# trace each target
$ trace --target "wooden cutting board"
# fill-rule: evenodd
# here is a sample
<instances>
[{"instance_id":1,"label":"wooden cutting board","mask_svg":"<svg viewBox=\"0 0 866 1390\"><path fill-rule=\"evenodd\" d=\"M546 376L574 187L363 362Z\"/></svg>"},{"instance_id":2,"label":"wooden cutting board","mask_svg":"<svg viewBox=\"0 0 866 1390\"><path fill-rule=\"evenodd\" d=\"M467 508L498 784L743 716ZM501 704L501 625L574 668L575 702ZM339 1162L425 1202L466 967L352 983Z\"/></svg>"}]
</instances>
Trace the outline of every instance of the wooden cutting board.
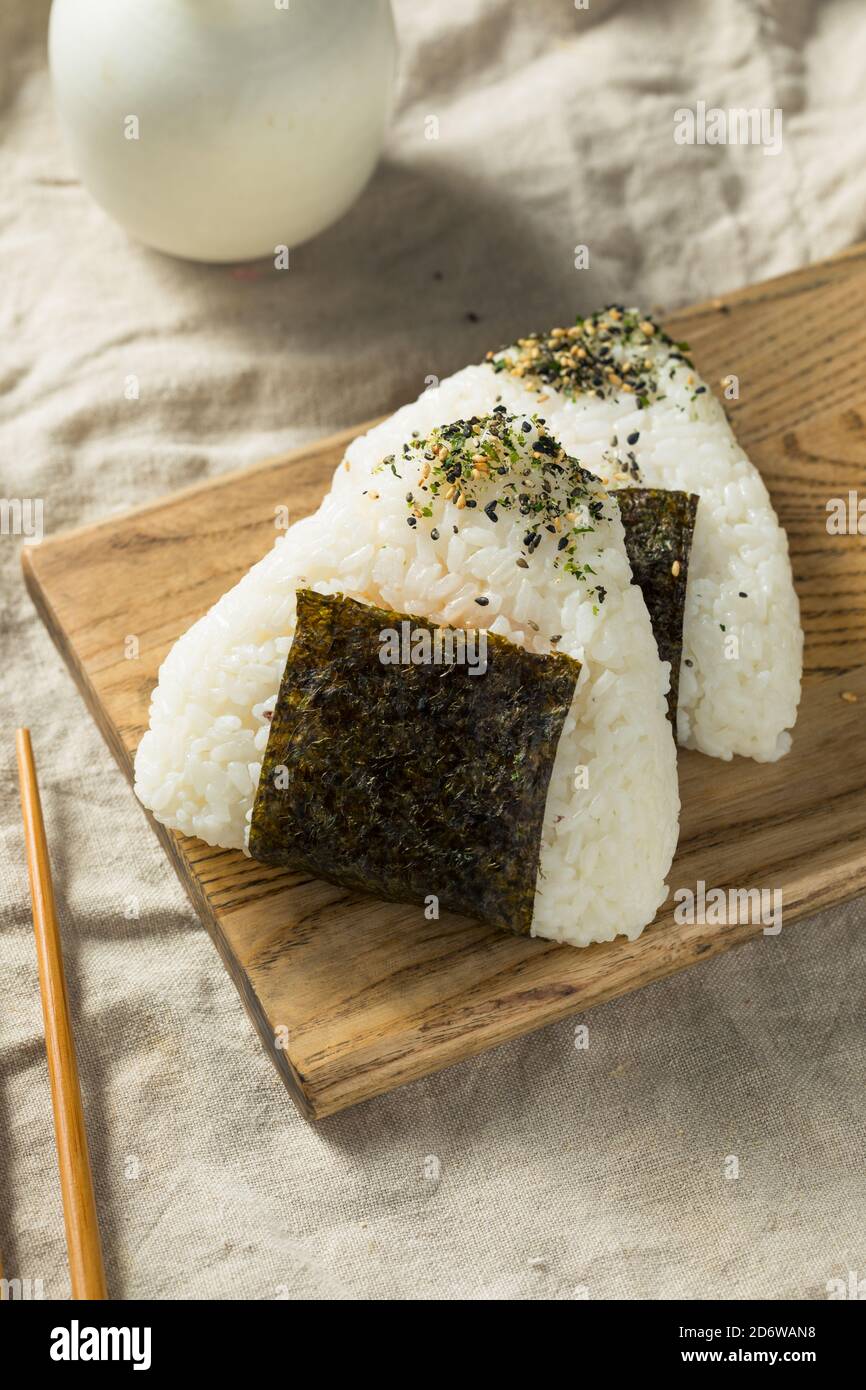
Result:
<instances>
[{"instance_id":1,"label":"wooden cutting board","mask_svg":"<svg viewBox=\"0 0 866 1390\"><path fill-rule=\"evenodd\" d=\"M866 891L866 539L827 533L827 500L866 488L866 248L860 246L837 259L678 314L667 326L691 343L697 365L712 386L730 372L739 376L741 399L728 407L738 436L766 479L790 541L806 636L806 686L792 754L773 766L681 754L682 830L672 885L782 889L785 931L799 916ZM428 923L418 908L390 905L257 863L166 831L152 822L204 922L292 1096L306 1115L318 1118L716 954L761 932L760 925L675 925L670 903L641 938L581 950L507 936L453 915ZM294 519L315 509L354 430L274 461L197 486L119 518L50 540L23 553L29 591L122 769L129 777L159 665L175 640L274 542L274 507L285 504ZM128 660L124 639L137 636L140 656ZM763 961L772 970L773 936L767 936Z\"/></svg>"}]
</instances>

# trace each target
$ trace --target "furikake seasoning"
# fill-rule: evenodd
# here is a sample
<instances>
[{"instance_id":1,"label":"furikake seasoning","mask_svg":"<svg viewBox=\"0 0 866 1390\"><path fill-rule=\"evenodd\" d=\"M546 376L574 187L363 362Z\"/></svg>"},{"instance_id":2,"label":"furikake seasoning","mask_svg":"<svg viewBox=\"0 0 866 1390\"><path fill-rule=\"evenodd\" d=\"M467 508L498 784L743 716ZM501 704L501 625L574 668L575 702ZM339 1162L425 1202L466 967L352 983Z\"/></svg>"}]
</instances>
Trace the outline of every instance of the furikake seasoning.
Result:
<instances>
[{"instance_id":1,"label":"furikake seasoning","mask_svg":"<svg viewBox=\"0 0 866 1390\"><path fill-rule=\"evenodd\" d=\"M495 371L510 374L538 391L550 388L571 398L588 393L603 399L619 393L632 394L639 409L663 398L663 368L682 362L691 368L687 343L676 343L651 319L634 309L613 305L568 327L556 327L546 333L532 333L513 344L486 354Z\"/></svg>"},{"instance_id":2,"label":"furikake seasoning","mask_svg":"<svg viewBox=\"0 0 866 1390\"><path fill-rule=\"evenodd\" d=\"M683 624L689 560L699 499L696 495L679 491L645 488L624 488L613 493L619 505L624 527L626 549L635 580L641 590L649 613L661 660L670 662L671 672L668 705L669 716L675 727L683 636Z\"/></svg>"},{"instance_id":3,"label":"furikake seasoning","mask_svg":"<svg viewBox=\"0 0 866 1390\"><path fill-rule=\"evenodd\" d=\"M604 589L591 583L594 572L588 563L581 563L576 550L579 536L594 531L605 513L606 493L601 482L573 459L547 431L543 417L508 414L504 405L498 405L487 416L458 420L434 429L426 438L414 437L403 445L401 456L389 455L376 466L374 473L387 469L411 485L406 493L407 523L412 528L433 515L433 501L442 497L470 519L474 510L480 510L495 524L503 513L519 518L522 526L522 547L515 564L524 569L546 534L557 537L554 565L584 581L598 603L603 601Z\"/></svg>"},{"instance_id":4,"label":"furikake seasoning","mask_svg":"<svg viewBox=\"0 0 866 1390\"><path fill-rule=\"evenodd\" d=\"M408 621L414 633L455 634L419 618L304 589L299 591L297 628L283 674L253 809L249 848L254 858L392 900L425 903L435 894L441 906L523 935L531 927L545 804L555 753L581 665L565 654L536 655L487 632L484 674L465 664L382 660L382 636Z\"/></svg>"}]
</instances>

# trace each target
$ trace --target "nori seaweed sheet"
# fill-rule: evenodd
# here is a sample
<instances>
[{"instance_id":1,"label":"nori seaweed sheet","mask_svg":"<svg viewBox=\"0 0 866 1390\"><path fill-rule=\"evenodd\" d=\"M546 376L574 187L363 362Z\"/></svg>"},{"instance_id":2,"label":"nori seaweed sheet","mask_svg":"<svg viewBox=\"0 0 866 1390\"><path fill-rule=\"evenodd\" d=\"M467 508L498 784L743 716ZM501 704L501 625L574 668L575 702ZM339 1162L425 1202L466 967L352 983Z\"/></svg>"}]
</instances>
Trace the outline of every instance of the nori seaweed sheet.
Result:
<instances>
[{"instance_id":1,"label":"nori seaweed sheet","mask_svg":"<svg viewBox=\"0 0 866 1390\"><path fill-rule=\"evenodd\" d=\"M625 488L612 493L619 503L625 534L625 543L635 580L641 589L648 610L661 659L671 663L671 675L668 696L668 715L675 728L682 647L683 623L689 559L699 499L696 495L679 491L651 488ZM679 573L673 574L673 565L679 561Z\"/></svg>"},{"instance_id":2,"label":"nori seaweed sheet","mask_svg":"<svg viewBox=\"0 0 866 1390\"><path fill-rule=\"evenodd\" d=\"M487 632L486 671L471 676L469 664L382 664L380 650L385 629L436 632L437 626L417 617L303 589L297 594L298 620L275 707L252 816L249 850L254 858L396 901L423 902L434 893L442 906L522 935L530 932L546 799L555 753L581 665L565 654L536 655Z\"/></svg>"}]
</instances>

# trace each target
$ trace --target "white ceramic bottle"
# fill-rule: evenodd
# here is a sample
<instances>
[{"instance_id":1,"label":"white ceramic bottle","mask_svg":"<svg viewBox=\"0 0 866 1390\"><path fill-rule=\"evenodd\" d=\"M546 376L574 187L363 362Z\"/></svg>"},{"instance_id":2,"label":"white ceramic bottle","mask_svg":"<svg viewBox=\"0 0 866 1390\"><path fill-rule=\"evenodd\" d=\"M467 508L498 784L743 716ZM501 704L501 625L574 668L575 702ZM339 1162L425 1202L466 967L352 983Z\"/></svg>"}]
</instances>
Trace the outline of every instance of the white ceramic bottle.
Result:
<instances>
[{"instance_id":1,"label":"white ceramic bottle","mask_svg":"<svg viewBox=\"0 0 866 1390\"><path fill-rule=\"evenodd\" d=\"M151 246L179 256L216 262L252 259L310 239L343 214L365 186L380 153L392 98L396 50L390 0L53 0L49 38L50 64L58 114L79 174L94 198L132 235Z\"/></svg>"}]
</instances>

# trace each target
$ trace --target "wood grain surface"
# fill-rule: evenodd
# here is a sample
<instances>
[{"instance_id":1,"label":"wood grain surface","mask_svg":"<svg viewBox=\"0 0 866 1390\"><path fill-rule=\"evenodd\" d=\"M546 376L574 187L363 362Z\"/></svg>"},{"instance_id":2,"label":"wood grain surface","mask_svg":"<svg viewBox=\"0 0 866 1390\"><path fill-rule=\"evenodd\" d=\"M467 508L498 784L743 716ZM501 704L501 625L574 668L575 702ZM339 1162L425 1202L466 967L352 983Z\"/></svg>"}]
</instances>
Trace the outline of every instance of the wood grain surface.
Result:
<instances>
[{"instance_id":1,"label":"wood grain surface","mask_svg":"<svg viewBox=\"0 0 866 1390\"><path fill-rule=\"evenodd\" d=\"M785 931L799 916L866 891L866 549L863 536L827 534L827 500L866 488L866 248L859 246L831 261L674 315L667 326L690 342L697 365L713 388L731 372L740 379L740 400L726 404L735 430L766 480L789 538L806 634L806 685L792 753L774 766L681 754L682 829L671 885L781 889ZM318 1118L716 954L761 932L761 925L675 924L671 902L641 938L581 950L510 937L451 915L430 923L416 907L386 905L320 882L278 871L164 830L153 823L289 1089L306 1115ZM122 769L129 775L159 665L175 639L273 543L275 506L286 505L294 519L315 509L354 429L280 459L188 489L160 502L26 550L23 563L29 590ZM139 639L139 659L125 658L126 636ZM763 937L768 969L776 937Z\"/></svg>"}]
</instances>

